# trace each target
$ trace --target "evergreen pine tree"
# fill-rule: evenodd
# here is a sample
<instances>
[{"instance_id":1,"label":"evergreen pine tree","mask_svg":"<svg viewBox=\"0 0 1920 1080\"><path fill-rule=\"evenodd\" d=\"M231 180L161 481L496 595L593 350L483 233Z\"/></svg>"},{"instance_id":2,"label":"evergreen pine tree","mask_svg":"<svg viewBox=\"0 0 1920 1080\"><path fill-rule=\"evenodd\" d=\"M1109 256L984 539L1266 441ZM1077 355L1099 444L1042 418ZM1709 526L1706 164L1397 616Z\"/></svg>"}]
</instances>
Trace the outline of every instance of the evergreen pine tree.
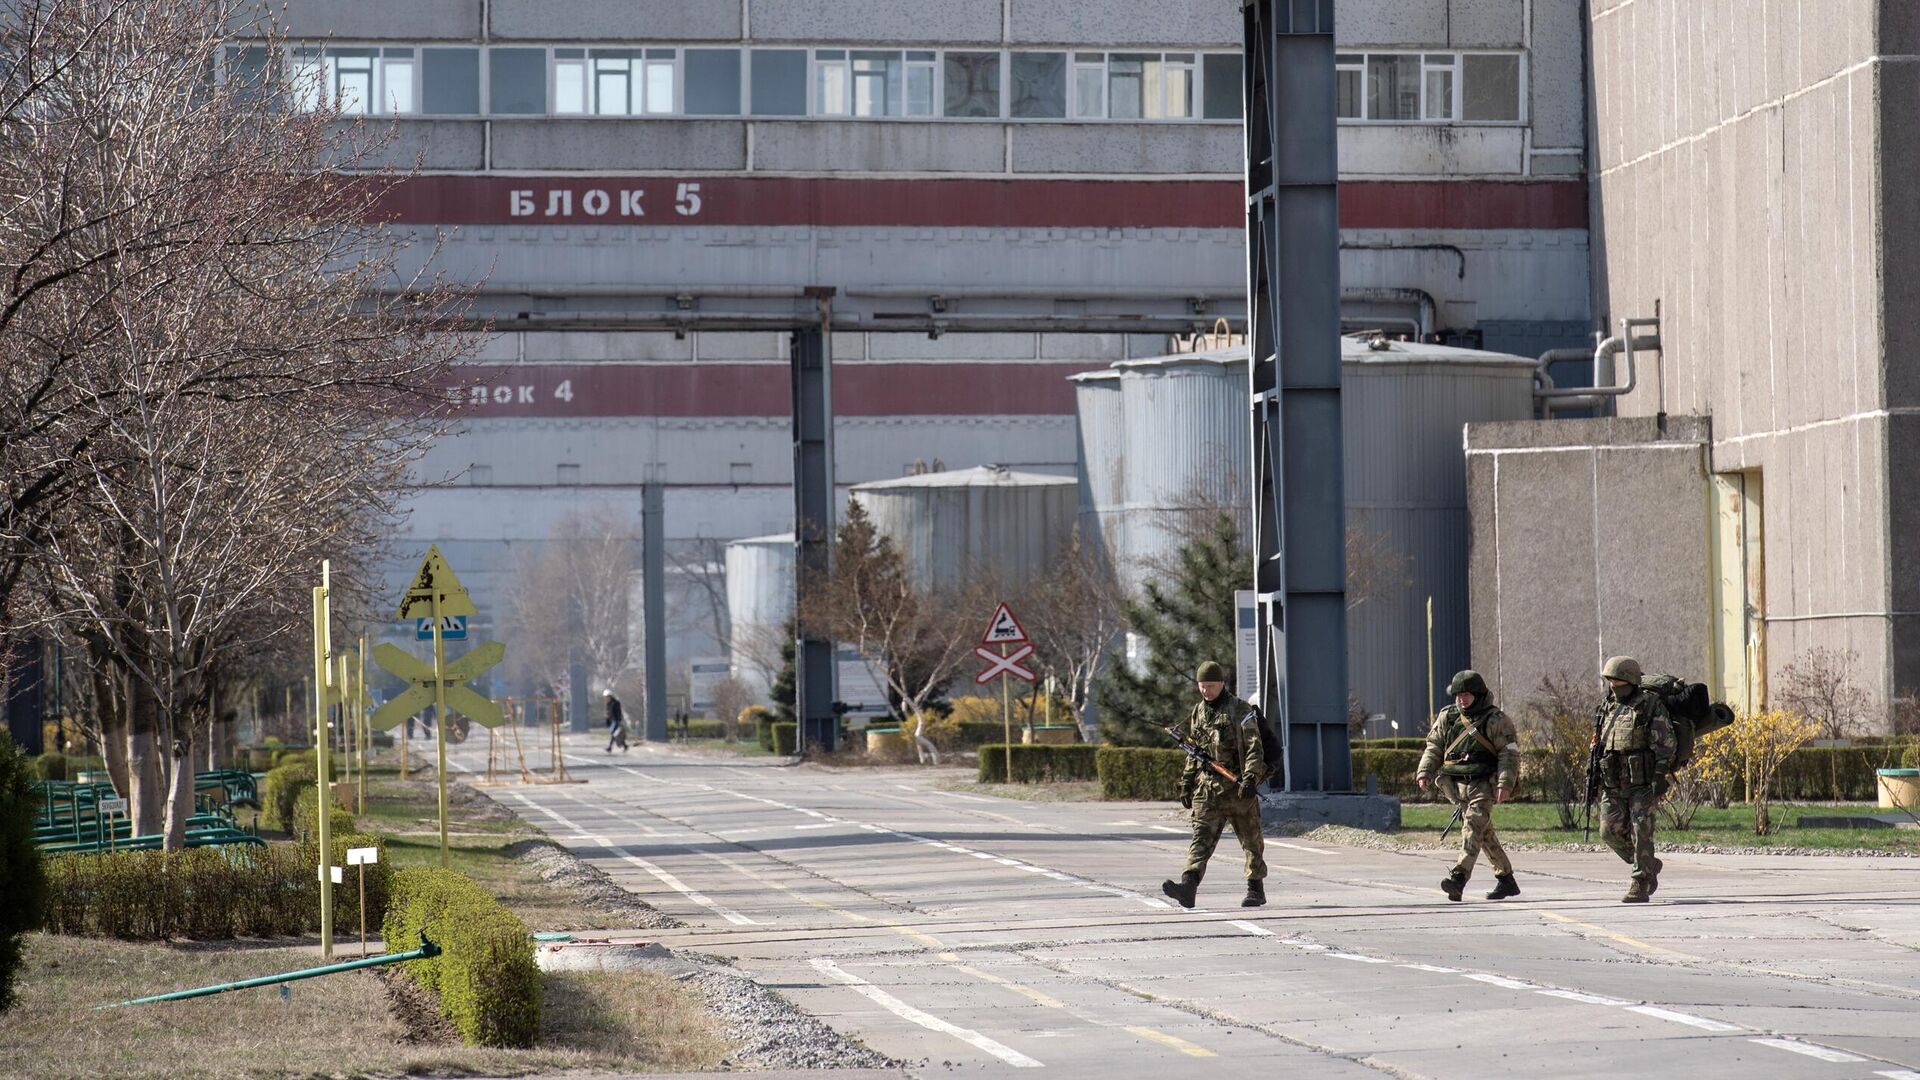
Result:
<instances>
[{"instance_id":1,"label":"evergreen pine tree","mask_svg":"<svg viewBox=\"0 0 1920 1080\"><path fill-rule=\"evenodd\" d=\"M1101 741L1113 745L1171 745L1162 730L1185 714L1197 698L1193 684L1195 667L1211 658L1233 669L1235 656L1234 591L1247 585L1251 563L1233 519L1222 513L1207 532L1184 545L1177 554L1178 572L1173 582L1150 580L1144 584L1142 597L1129 599L1123 607L1128 628L1145 640L1144 670L1135 672L1123 657L1113 657L1095 686Z\"/></svg>"},{"instance_id":2,"label":"evergreen pine tree","mask_svg":"<svg viewBox=\"0 0 1920 1080\"><path fill-rule=\"evenodd\" d=\"M790 619L785 624L779 648L781 667L769 691L776 720L785 723L796 723L797 682L796 665L796 639L797 628L794 620Z\"/></svg>"},{"instance_id":3,"label":"evergreen pine tree","mask_svg":"<svg viewBox=\"0 0 1920 1080\"><path fill-rule=\"evenodd\" d=\"M42 800L35 788L29 760L4 729L0 727L0 882L6 883L0 889L0 1013L15 1003L17 979L24 965L24 934L41 926L48 888L40 852L34 842L34 828Z\"/></svg>"}]
</instances>

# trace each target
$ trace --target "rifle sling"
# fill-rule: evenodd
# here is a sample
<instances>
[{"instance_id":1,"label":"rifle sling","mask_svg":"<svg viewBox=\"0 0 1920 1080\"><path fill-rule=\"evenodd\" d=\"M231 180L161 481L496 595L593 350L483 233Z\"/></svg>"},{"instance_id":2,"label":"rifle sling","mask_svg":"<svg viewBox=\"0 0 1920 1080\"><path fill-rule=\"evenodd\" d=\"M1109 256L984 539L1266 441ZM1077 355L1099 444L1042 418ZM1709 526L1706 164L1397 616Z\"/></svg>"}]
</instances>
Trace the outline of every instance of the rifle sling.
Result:
<instances>
[{"instance_id":1,"label":"rifle sling","mask_svg":"<svg viewBox=\"0 0 1920 1080\"><path fill-rule=\"evenodd\" d=\"M1497 757L1500 753L1484 735L1473 725L1472 721L1463 717L1462 721L1465 731L1447 749L1443 757L1449 757L1463 745L1469 737L1478 743L1483 749Z\"/></svg>"}]
</instances>

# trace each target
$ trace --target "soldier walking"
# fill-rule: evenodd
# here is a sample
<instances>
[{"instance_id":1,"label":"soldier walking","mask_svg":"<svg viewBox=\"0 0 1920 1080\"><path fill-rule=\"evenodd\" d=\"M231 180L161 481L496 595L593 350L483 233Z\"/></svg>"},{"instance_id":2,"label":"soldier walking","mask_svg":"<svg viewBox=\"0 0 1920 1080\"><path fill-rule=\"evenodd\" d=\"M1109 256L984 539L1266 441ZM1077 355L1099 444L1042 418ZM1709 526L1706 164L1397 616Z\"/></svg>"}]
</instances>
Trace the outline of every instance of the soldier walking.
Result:
<instances>
[{"instance_id":1,"label":"soldier walking","mask_svg":"<svg viewBox=\"0 0 1920 1080\"><path fill-rule=\"evenodd\" d=\"M1519 756L1517 731L1512 721L1492 703L1483 677L1474 670L1464 670L1453 676L1447 690L1455 700L1434 718L1415 777L1422 792L1434 786L1461 810L1461 855L1440 886L1451 901L1460 902L1478 856L1484 850L1496 874L1496 887L1485 895L1488 900L1499 900L1520 894L1511 863L1495 833L1491 817L1493 804L1508 802L1517 783Z\"/></svg>"},{"instance_id":2,"label":"soldier walking","mask_svg":"<svg viewBox=\"0 0 1920 1080\"><path fill-rule=\"evenodd\" d=\"M1658 877L1663 865L1653 852L1659 779L1666 774L1677 747L1667 708L1658 696L1642 689L1642 666L1633 657L1615 656L1607 660L1602 672L1609 689L1596 714L1593 750L1598 756L1598 780L1604 794L1602 839L1632 870L1632 882L1622 902L1646 903L1658 887Z\"/></svg>"},{"instance_id":3,"label":"soldier walking","mask_svg":"<svg viewBox=\"0 0 1920 1080\"><path fill-rule=\"evenodd\" d=\"M1193 908L1199 884L1224 828L1230 824L1244 851L1247 890L1240 906L1255 907L1265 905L1264 880L1266 869L1257 786L1266 773L1258 717L1250 704L1227 692L1224 666L1211 660L1201 664L1195 675L1201 699L1176 731L1238 777L1233 783L1189 757L1181 778L1180 801L1191 812L1192 834L1187 865L1179 880L1163 881L1163 892L1185 908Z\"/></svg>"},{"instance_id":4,"label":"soldier walking","mask_svg":"<svg viewBox=\"0 0 1920 1080\"><path fill-rule=\"evenodd\" d=\"M629 748L624 727L624 713L622 704L610 687L603 690L603 699L605 703L605 720L609 735L606 752L611 753L616 741L623 752L627 752Z\"/></svg>"}]
</instances>

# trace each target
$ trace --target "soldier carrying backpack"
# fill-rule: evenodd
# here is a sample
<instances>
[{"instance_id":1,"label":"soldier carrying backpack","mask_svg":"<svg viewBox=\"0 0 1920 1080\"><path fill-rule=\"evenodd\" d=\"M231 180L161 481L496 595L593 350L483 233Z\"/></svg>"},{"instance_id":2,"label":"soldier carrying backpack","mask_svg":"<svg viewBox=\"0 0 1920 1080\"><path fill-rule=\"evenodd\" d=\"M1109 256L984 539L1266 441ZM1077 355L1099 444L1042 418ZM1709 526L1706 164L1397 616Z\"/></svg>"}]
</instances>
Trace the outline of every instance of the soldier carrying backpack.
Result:
<instances>
[{"instance_id":1,"label":"soldier carrying backpack","mask_svg":"<svg viewBox=\"0 0 1920 1080\"><path fill-rule=\"evenodd\" d=\"M1174 731L1175 738L1192 746L1180 786L1182 806L1190 810L1193 834L1187 863L1180 879L1163 881L1163 892L1183 907L1193 908L1198 886L1223 830L1230 824L1245 852L1246 893L1241 906L1256 907L1266 903L1263 881L1266 874L1258 785L1267 772L1265 725L1257 709L1226 690L1226 669L1216 661L1205 661L1196 670L1196 686L1202 698Z\"/></svg>"}]
</instances>

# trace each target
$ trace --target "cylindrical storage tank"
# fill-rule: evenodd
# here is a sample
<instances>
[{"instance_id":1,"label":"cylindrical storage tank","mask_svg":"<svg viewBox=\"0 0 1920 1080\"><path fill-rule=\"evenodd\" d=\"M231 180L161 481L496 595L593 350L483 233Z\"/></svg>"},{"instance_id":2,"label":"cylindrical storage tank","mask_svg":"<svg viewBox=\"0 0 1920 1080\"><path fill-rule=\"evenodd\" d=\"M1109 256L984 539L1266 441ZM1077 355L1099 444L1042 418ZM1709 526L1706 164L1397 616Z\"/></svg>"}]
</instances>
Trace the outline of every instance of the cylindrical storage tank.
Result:
<instances>
[{"instance_id":1,"label":"cylindrical storage tank","mask_svg":"<svg viewBox=\"0 0 1920 1080\"><path fill-rule=\"evenodd\" d=\"M950 588L991 575L1008 588L1016 588L1048 571L1071 538L1076 518L1077 482L1069 477L1014 472L1001 467L987 466L855 485L851 491L881 532L899 545L914 581L923 587Z\"/></svg>"},{"instance_id":2,"label":"cylindrical storage tank","mask_svg":"<svg viewBox=\"0 0 1920 1080\"><path fill-rule=\"evenodd\" d=\"M1126 457L1126 431L1119 371L1098 370L1069 377L1074 386L1076 409L1078 508L1079 527L1082 540L1111 564L1125 548L1123 527L1124 473Z\"/></svg>"},{"instance_id":3,"label":"cylindrical storage tank","mask_svg":"<svg viewBox=\"0 0 1920 1080\"><path fill-rule=\"evenodd\" d=\"M1245 529L1249 514L1250 418L1246 349L1239 348L1114 363L1120 376L1122 420L1129 437L1120 472L1124 546L1115 562L1130 593L1149 575L1172 566L1185 540L1208 527L1216 513L1226 511Z\"/></svg>"},{"instance_id":4,"label":"cylindrical storage tank","mask_svg":"<svg viewBox=\"0 0 1920 1080\"><path fill-rule=\"evenodd\" d=\"M1467 519L1463 426L1475 422L1532 418L1533 359L1432 345L1395 343L1381 350L1348 338L1343 353L1343 457L1348 535L1348 625L1350 694L1363 711L1388 718L1370 736L1421 735L1451 673L1469 666ZM1434 668L1438 689L1426 686L1426 600L1431 595L1434 609Z\"/></svg>"},{"instance_id":5,"label":"cylindrical storage tank","mask_svg":"<svg viewBox=\"0 0 1920 1080\"><path fill-rule=\"evenodd\" d=\"M732 675L752 689L757 699L765 700L770 690L772 674L778 670L780 645L786 622L792 613L795 593L795 534L787 533L739 540L727 543L725 555L726 587L732 649L731 661Z\"/></svg>"}]
</instances>

